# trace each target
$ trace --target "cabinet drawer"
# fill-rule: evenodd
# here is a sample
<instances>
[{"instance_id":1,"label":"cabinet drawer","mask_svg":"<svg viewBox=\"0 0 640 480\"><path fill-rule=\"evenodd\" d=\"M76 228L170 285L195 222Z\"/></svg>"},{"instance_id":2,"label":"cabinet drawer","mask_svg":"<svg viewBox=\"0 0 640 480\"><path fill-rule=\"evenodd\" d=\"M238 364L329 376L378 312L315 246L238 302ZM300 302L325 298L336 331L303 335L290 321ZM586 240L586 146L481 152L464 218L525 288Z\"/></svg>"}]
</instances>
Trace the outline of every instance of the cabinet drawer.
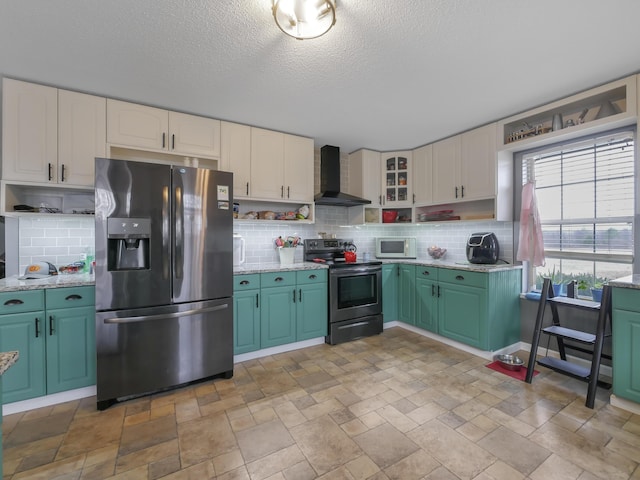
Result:
<instances>
[{"instance_id":1,"label":"cabinet drawer","mask_svg":"<svg viewBox=\"0 0 640 480\"><path fill-rule=\"evenodd\" d=\"M8 314L21 313L33 311L44 310L44 290L28 290L26 291L6 292L0 293L0 315Z\"/></svg>"},{"instance_id":2,"label":"cabinet drawer","mask_svg":"<svg viewBox=\"0 0 640 480\"><path fill-rule=\"evenodd\" d=\"M313 269L315 270L308 270L300 271L296 272L296 282L298 285L303 284L308 284L327 283L327 270Z\"/></svg>"},{"instance_id":3,"label":"cabinet drawer","mask_svg":"<svg viewBox=\"0 0 640 480\"><path fill-rule=\"evenodd\" d=\"M296 284L296 272L277 272L265 273L261 274L261 288L275 287L286 286L292 286Z\"/></svg>"},{"instance_id":4,"label":"cabinet drawer","mask_svg":"<svg viewBox=\"0 0 640 480\"><path fill-rule=\"evenodd\" d=\"M455 284L485 288L487 284L487 274L485 273L451 269L440 269L438 276L438 280L441 282L445 282Z\"/></svg>"},{"instance_id":5,"label":"cabinet drawer","mask_svg":"<svg viewBox=\"0 0 640 480\"><path fill-rule=\"evenodd\" d=\"M416 277L417 279L421 278L433 280L438 280L438 269L433 267L427 266L422 266L418 265L414 268L416 268Z\"/></svg>"},{"instance_id":6,"label":"cabinet drawer","mask_svg":"<svg viewBox=\"0 0 640 480\"><path fill-rule=\"evenodd\" d=\"M260 274L247 274L245 275L234 275L234 284L233 288L234 292L239 291L255 289L260 289Z\"/></svg>"},{"instance_id":7,"label":"cabinet drawer","mask_svg":"<svg viewBox=\"0 0 640 480\"><path fill-rule=\"evenodd\" d=\"M640 291L636 289L626 288L619 288L617 287L612 289L612 296L613 308L618 309L640 312Z\"/></svg>"},{"instance_id":8,"label":"cabinet drawer","mask_svg":"<svg viewBox=\"0 0 640 480\"><path fill-rule=\"evenodd\" d=\"M87 286L85 287L74 287L50 289L46 290L46 302L47 310L54 309L79 307L95 305L95 288L92 286Z\"/></svg>"}]
</instances>

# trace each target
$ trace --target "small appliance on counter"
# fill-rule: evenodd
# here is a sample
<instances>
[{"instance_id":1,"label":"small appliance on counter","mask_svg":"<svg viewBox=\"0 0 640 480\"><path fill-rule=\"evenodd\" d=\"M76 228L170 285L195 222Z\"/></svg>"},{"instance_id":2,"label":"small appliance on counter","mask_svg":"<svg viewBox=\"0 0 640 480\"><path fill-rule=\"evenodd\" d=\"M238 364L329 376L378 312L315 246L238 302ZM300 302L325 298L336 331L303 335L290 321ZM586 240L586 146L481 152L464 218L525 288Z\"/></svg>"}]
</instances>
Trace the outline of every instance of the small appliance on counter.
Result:
<instances>
[{"instance_id":1,"label":"small appliance on counter","mask_svg":"<svg viewBox=\"0 0 640 480\"><path fill-rule=\"evenodd\" d=\"M475 264L493 264L497 263L499 256L499 244L496 235L491 232L482 232L478 233L472 233L467 242L466 251L468 262Z\"/></svg>"},{"instance_id":2,"label":"small appliance on counter","mask_svg":"<svg viewBox=\"0 0 640 480\"><path fill-rule=\"evenodd\" d=\"M416 237L377 237L375 240L376 258L398 258L413 259L417 257L416 241Z\"/></svg>"},{"instance_id":3,"label":"small appliance on counter","mask_svg":"<svg viewBox=\"0 0 640 480\"><path fill-rule=\"evenodd\" d=\"M235 267L240 266L245 263L246 257L245 239L240 235L234 232L233 237L233 266Z\"/></svg>"}]
</instances>

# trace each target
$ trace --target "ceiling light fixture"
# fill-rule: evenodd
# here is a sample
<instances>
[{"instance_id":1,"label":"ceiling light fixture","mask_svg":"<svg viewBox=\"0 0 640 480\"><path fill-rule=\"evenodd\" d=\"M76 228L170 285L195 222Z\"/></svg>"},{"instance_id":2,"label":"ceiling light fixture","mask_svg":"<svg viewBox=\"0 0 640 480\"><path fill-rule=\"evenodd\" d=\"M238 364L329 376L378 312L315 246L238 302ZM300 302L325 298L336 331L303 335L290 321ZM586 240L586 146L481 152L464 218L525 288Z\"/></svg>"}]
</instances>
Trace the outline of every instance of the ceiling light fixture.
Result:
<instances>
[{"instance_id":1,"label":"ceiling light fixture","mask_svg":"<svg viewBox=\"0 0 640 480\"><path fill-rule=\"evenodd\" d=\"M316 38L321 36L328 32L335 23L336 19L336 0L273 0L273 16L278 27L286 34L300 40Z\"/></svg>"}]
</instances>

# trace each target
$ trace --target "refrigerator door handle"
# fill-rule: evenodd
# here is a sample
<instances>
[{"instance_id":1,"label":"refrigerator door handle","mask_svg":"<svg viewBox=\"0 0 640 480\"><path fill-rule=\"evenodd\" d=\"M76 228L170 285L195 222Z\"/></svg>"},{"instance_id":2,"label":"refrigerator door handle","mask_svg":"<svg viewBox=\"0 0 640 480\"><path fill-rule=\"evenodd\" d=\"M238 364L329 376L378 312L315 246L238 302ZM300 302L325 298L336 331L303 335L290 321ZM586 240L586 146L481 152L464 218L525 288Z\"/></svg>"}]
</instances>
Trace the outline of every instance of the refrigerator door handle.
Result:
<instances>
[{"instance_id":1,"label":"refrigerator door handle","mask_svg":"<svg viewBox=\"0 0 640 480\"><path fill-rule=\"evenodd\" d=\"M228 308L230 304L226 303L212 307L200 309L194 309L181 312L177 312L165 314L147 315L139 316L107 318L103 320L103 323L108 324L123 324L140 322L144 321L166 319L178 318L197 314L223 310Z\"/></svg>"},{"instance_id":2,"label":"refrigerator door handle","mask_svg":"<svg viewBox=\"0 0 640 480\"><path fill-rule=\"evenodd\" d=\"M175 233L174 244L174 274L175 278L183 278L184 274L183 269L184 257L184 217L183 194L182 187L175 187L174 206Z\"/></svg>"},{"instance_id":3,"label":"refrigerator door handle","mask_svg":"<svg viewBox=\"0 0 640 480\"><path fill-rule=\"evenodd\" d=\"M162 250L166 253L169 249L168 245L170 237L169 206L169 186L163 186L162 191ZM168 279L170 274L170 265L168 255L162 255L162 278Z\"/></svg>"}]
</instances>

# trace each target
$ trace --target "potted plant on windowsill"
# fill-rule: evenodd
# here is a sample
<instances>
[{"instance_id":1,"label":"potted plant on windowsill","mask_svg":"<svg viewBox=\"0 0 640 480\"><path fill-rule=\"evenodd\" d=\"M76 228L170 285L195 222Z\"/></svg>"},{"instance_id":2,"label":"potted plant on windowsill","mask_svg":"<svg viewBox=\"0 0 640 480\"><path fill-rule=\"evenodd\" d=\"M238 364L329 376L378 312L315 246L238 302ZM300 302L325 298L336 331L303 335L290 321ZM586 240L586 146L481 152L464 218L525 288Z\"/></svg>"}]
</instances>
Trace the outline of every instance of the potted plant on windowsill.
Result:
<instances>
[{"instance_id":1,"label":"potted plant on windowsill","mask_svg":"<svg viewBox=\"0 0 640 480\"><path fill-rule=\"evenodd\" d=\"M591 289L591 293L593 301L596 302L600 303L602 299L602 283L597 281Z\"/></svg>"}]
</instances>

